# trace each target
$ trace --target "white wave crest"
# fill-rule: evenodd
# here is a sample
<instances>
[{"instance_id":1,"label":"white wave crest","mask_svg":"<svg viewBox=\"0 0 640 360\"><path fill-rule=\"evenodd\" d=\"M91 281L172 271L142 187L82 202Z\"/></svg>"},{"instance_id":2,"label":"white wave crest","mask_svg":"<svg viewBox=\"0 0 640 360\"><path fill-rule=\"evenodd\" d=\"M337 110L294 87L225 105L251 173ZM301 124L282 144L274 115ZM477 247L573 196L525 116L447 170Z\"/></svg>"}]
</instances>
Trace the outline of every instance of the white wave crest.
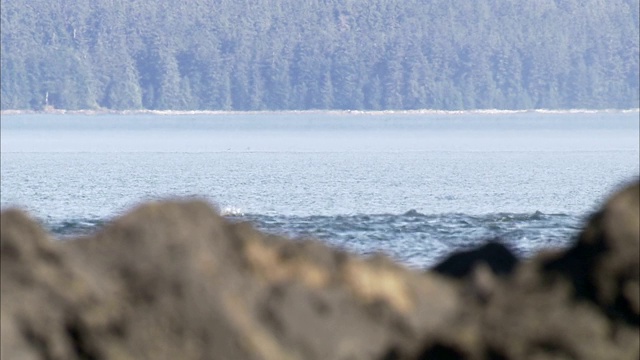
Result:
<instances>
[{"instance_id":1,"label":"white wave crest","mask_svg":"<svg viewBox=\"0 0 640 360\"><path fill-rule=\"evenodd\" d=\"M220 213L223 216L242 216L244 215L244 211L242 209L235 207L230 206L226 206L226 207L221 208Z\"/></svg>"}]
</instances>

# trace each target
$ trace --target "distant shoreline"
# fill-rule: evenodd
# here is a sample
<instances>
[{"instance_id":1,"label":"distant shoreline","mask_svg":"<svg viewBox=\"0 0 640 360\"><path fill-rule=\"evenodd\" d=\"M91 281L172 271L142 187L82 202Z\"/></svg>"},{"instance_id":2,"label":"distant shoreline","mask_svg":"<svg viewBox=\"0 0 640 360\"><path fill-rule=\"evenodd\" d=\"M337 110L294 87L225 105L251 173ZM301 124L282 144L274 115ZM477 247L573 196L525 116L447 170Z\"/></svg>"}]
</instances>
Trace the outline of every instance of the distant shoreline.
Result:
<instances>
[{"instance_id":1,"label":"distant shoreline","mask_svg":"<svg viewBox=\"0 0 640 360\"><path fill-rule=\"evenodd\" d=\"M165 115L169 116L192 115L232 115L255 114L315 114L358 115L439 115L492 114L498 115L505 114L536 113L545 114L585 114L608 113L640 113L640 108L633 109L525 109L517 110L495 109L453 110L420 109L416 110L326 110L322 109L310 110L251 110L247 111L229 110L121 110L99 109L73 110L56 109L40 110L0 110L0 115L4 116L37 114L40 115L46 114L57 115Z\"/></svg>"}]
</instances>

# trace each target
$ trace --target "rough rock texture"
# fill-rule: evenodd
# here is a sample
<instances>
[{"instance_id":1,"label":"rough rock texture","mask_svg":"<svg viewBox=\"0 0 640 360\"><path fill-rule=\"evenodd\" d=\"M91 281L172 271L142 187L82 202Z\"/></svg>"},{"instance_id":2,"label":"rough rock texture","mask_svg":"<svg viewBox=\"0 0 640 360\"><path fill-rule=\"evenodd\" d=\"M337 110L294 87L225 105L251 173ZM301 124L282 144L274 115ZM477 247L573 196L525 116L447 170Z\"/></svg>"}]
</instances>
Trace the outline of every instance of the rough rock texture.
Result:
<instances>
[{"instance_id":1,"label":"rough rock texture","mask_svg":"<svg viewBox=\"0 0 640 360\"><path fill-rule=\"evenodd\" d=\"M612 198L590 221L574 246L566 251L539 255L530 260L517 262L505 250L488 246L466 263L463 256L452 257L452 263L463 272L416 272L397 265L383 256L365 259L332 249L316 241L294 241L260 233L247 224L228 223L204 202L170 202L145 204L91 236L69 241L52 241L36 222L20 211L8 210L1 214L1 306L1 359L482 359L637 359L640 355L640 236L639 187L637 183Z\"/></svg>"}]
</instances>

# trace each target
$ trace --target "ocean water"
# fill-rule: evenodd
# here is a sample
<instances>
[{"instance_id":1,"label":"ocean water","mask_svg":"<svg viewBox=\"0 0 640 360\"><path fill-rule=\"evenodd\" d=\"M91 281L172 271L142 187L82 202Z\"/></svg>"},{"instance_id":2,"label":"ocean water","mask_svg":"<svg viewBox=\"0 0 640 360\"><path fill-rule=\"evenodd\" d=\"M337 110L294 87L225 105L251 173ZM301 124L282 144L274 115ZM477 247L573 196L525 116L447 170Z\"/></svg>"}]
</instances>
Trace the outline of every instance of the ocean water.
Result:
<instances>
[{"instance_id":1,"label":"ocean water","mask_svg":"<svg viewBox=\"0 0 640 360\"><path fill-rule=\"evenodd\" d=\"M210 201L231 221L249 221L264 231L300 238L314 237L334 246L365 255L382 252L412 267L429 267L453 250L471 247L493 238L499 238L523 257L544 248L563 248L571 242L589 214L615 189L639 175L640 118L637 110L628 111L504 112L299 112L84 115L74 114L40 114L2 115L1 124L1 206L25 208L59 238L89 233L143 201L172 198L201 198Z\"/></svg>"}]
</instances>

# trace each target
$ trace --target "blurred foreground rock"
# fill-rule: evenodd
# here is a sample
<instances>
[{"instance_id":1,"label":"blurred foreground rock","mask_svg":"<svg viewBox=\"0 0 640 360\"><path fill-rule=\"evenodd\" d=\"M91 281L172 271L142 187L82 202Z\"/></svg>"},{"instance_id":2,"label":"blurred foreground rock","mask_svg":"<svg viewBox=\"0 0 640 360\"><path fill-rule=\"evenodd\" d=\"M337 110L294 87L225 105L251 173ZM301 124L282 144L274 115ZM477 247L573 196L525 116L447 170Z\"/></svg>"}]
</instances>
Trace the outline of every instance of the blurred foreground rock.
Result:
<instances>
[{"instance_id":1,"label":"blurred foreground rock","mask_svg":"<svg viewBox=\"0 0 640 360\"><path fill-rule=\"evenodd\" d=\"M383 257L364 259L309 241L294 241L257 232L250 225L228 223L203 202L171 202L146 204L110 224L94 236L68 241L52 241L39 225L19 210L7 210L1 214L1 359L479 359L638 359L640 355L640 191L637 183L614 196L599 212L594 215L573 247L565 251L545 253L520 263L498 247L488 246L477 254L457 256L434 272L423 273L404 268Z\"/></svg>"}]
</instances>

